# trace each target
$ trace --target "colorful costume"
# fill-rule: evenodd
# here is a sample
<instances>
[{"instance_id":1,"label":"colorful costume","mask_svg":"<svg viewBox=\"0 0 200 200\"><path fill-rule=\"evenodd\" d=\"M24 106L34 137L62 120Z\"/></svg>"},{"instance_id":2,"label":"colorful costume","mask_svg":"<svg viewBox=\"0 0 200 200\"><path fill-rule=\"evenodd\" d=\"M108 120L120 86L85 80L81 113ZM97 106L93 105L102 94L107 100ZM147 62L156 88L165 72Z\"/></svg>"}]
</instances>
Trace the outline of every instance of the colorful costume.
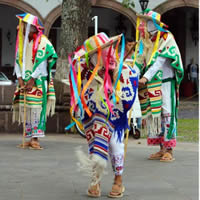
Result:
<instances>
[{"instance_id":1,"label":"colorful costume","mask_svg":"<svg viewBox=\"0 0 200 200\"><path fill-rule=\"evenodd\" d=\"M166 149L171 148L176 146L177 123L177 119L179 100L179 88L183 75L183 69L180 52L173 36L170 32L165 29L166 25L160 22L160 15L157 13L150 10L146 10L144 15L138 15L137 38L139 41L137 46L135 63L141 76L147 79L145 86L139 88L139 97L141 105L142 117L147 120L148 136L147 141L149 145L163 145ZM147 34L145 28L152 36L148 42L146 37ZM139 37L139 32L140 34L140 40Z\"/></svg>"},{"instance_id":2,"label":"colorful costume","mask_svg":"<svg viewBox=\"0 0 200 200\"><path fill-rule=\"evenodd\" d=\"M133 123L133 129L136 125L136 128L141 129L142 117L141 109L139 100L138 89L137 91L136 98L134 103L132 111L131 116ZM132 67L133 62L133 58L128 58L125 60L125 64L126 64L131 67ZM137 69L132 68L135 70L136 70L137 73ZM140 74L141 73L138 73L138 77ZM129 111L128 113L128 118L129 116Z\"/></svg>"},{"instance_id":3,"label":"colorful costume","mask_svg":"<svg viewBox=\"0 0 200 200\"><path fill-rule=\"evenodd\" d=\"M51 112L52 116L54 114L55 104L55 93L53 83L51 76L51 69L55 63L57 58L57 55L52 45L43 33L42 34L43 29L42 25L37 17L27 13L16 16L19 20L18 33L16 45L15 72L16 71L17 78L21 77L25 83L32 78L36 79L35 80L35 84L31 91L26 92L26 120L26 137L44 137L44 132L46 129L46 116ZM24 121L24 93L21 92L18 84L15 92L13 100L13 121L17 121L20 123ZM28 37L31 29L31 25L37 28L37 35L36 32L33 36L33 40L29 41ZM26 32L23 36L23 30L26 23Z\"/></svg>"},{"instance_id":4,"label":"colorful costume","mask_svg":"<svg viewBox=\"0 0 200 200\"><path fill-rule=\"evenodd\" d=\"M120 64L115 68L110 67L116 60L112 45L115 41L119 40L115 49L117 49L121 35L110 39L104 32L91 37L85 41L81 49L77 52L75 52L75 58L72 63L76 66L71 65L70 82L72 83L71 90L72 101L71 103L74 110L77 102L81 99L80 109L83 104L84 111L82 108L82 121L88 142L89 150L89 157L84 155L82 151L77 151L80 163L80 168L84 170L92 176L91 186L97 184L101 179L104 170L107 164L108 156L110 154L113 169L116 175L121 175L123 171L124 155L124 143L123 145L124 132L128 127L127 112L131 107L135 99L138 82L138 78L134 70L123 64L123 54L121 55ZM78 92L74 91L77 84ZM89 54L89 63L87 57ZM108 52L105 47L109 48ZM121 46L125 46L123 42ZM100 75L101 71L104 75ZM80 95L76 97L76 93ZM77 75L77 81L76 78L76 73Z\"/></svg>"}]
</instances>

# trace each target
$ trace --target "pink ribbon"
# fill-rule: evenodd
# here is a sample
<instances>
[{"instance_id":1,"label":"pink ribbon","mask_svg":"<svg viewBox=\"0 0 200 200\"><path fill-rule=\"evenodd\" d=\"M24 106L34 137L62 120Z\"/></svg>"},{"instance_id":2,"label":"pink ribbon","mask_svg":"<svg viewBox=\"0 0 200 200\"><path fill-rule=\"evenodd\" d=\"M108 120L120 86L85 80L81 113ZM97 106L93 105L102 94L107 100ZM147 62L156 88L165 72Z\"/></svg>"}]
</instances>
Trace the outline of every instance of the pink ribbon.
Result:
<instances>
[{"instance_id":1,"label":"pink ribbon","mask_svg":"<svg viewBox=\"0 0 200 200\"><path fill-rule=\"evenodd\" d=\"M111 112L112 114L113 112L113 108L112 110L113 105L110 101L109 99L108 92L109 90L112 94L112 84L110 76L108 72L109 72L110 66L111 53L112 49L112 44L109 49L108 52L108 54L106 50L105 52L104 50L104 54L103 57L106 69L105 73L104 82L104 92L107 104L108 104L108 107ZM107 55L106 55L105 56L106 52L107 54ZM107 56L107 58L105 57Z\"/></svg>"}]
</instances>

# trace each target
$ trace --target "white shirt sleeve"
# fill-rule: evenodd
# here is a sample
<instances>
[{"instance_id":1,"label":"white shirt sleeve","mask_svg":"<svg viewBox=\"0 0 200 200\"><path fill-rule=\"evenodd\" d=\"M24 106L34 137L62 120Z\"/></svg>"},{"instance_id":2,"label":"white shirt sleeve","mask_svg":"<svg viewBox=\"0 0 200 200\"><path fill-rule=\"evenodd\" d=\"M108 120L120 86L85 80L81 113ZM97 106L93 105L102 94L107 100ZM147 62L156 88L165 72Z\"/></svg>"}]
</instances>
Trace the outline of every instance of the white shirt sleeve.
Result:
<instances>
[{"instance_id":1,"label":"white shirt sleeve","mask_svg":"<svg viewBox=\"0 0 200 200\"><path fill-rule=\"evenodd\" d=\"M140 76L140 69L136 66L138 65L134 65L133 68L136 72L138 76L139 78Z\"/></svg>"},{"instance_id":2,"label":"white shirt sleeve","mask_svg":"<svg viewBox=\"0 0 200 200\"><path fill-rule=\"evenodd\" d=\"M16 62L15 65L15 70L17 78L22 77L21 71L19 66Z\"/></svg>"},{"instance_id":3,"label":"white shirt sleeve","mask_svg":"<svg viewBox=\"0 0 200 200\"><path fill-rule=\"evenodd\" d=\"M39 77L40 75L43 76L47 76L48 75L47 68L47 60L46 60L41 63L39 65L36 69L32 74L31 76L35 79Z\"/></svg>"},{"instance_id":4,"label":"white shirt sleeve","mask_svg":"<svg viewBox=\"0 0 200 200\"><path fill-rule=\"evenodd\" d=\"M156 74L158 70L161 70L166 60L166 58L162 57L158 56L160 57L157 57L156 61L147 71L143 76L144 77L147 79L149 80L147 81L151 81L151 80L155 74Z\"/></svg>"}]
</instances>

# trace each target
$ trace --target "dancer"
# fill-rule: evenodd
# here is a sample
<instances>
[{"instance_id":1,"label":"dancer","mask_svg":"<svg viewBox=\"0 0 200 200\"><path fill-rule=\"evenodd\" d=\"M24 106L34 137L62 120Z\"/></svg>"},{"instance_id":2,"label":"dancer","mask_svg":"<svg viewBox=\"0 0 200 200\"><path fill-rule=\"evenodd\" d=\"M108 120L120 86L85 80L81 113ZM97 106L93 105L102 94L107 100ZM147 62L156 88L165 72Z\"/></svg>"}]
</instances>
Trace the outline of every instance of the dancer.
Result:
<instances>
[{"instance_id":1,"label":"dancer","mask_svg":"<svg viewBox=\"0 0 200 200\"><path fill-rule=\"evenodd\" d=\"M121 35L110 38L104 33L100 33L87 39L79 50L75 52L75 57L72 63L70 71L71 93L72 99L71 100L72 109L76 109L76 102L82 110L82 121L88 142L89 156L85 155L81 150L77 150L77 154L80 162L80 168L91 176L91 181L87 192L88 196L97 197L101 196L100 183L101 179L107 165L108 155L110 155L110 157L114 173L114 181L109 197L122 197L125 189L122 183L122 175L124 167L124 146L123 142L124 136L124 132L128 127L127 112L131 107L135 99L136 91L138 82L138 78L134 70L123 64L124 50L124 38L122 38L122 51L120 61L115 50L117 50L121 39ZM116 46L114 48L114 42L117 42ZM76 81L77 83L77 92L76 89Z\"/></svg>"},{"instance_id":2,"label":"dancer","mask_svg":"<svg viewBox=\"0 0 200 200\"><path fill-rule=\"evenodd\" d=\"M173 149L176 145L177 123L177 119L179 100L179 87L184 73L180 52L173 35L167 30L167 26L161 22L161 17L159 13L146 9L143 15L138 14L138 22L137 27L138 33L136 37L139 41L136 50L135 58L136 60L135 65L137 68L138 73L140 73L141 78L139 81L139 96L143 119L146 119L148 132L148 137L147 139L148 145L160 145L160 151L154 154L150 155L149 159L153 160L158 159L164 162L170 162L174 160Z\"/></svg>"},{"instance_id":3,"label":"dancer","mask_svg":"<svg viewBox=\"0 0 200 200\"><path fill-rule=\"evenodd\" d=\"M20 123L25 121L25 137L31 139L23 144L19 145L21 148L28 147L34 149L42 149L42 147L40 146L38 138L45 137L44 132L46 129L46 115L54 114L55 106L55 93L52 79L51 74L51 70L57 59L57 55L52 45L45 35L42 34L44 29L38 17L32 15L32 14L27 13L16 15L19 20L18 31L16 46L15 71L18 80L18 84L14 94L13 103L13 122L17 121ZM24 108L26 108L26 113L24 113Z\"/></svg>"}]
</instances>

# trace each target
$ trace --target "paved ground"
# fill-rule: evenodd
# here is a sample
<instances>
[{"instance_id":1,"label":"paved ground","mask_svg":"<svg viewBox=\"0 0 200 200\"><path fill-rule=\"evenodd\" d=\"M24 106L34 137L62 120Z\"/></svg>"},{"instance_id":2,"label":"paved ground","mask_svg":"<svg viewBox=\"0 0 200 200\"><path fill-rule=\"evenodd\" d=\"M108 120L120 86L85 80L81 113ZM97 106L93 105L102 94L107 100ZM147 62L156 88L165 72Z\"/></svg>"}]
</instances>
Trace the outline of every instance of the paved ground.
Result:
<instances>
[{"instance_id":1,"label":"paved ground","mask_svg":"<svg viewBox=\"0 0 200 200\"><path fill-rule=\"evenodd\" d=\"M85 151L87 151L85 140L77 135L49 135L40 142L46 148L42 151L26 150L16 148L16 146L21 140L20 135L10 135L2 134L0 138L0 200L82 200L89 199L85 193L89 179L78 172L76 168L76 159L74 156L74 148L83 144ZM158 149L154 147L147 147L144 140L134 140L130 137L129 142L127 158L125 165L124 182L126 189L125 196L121 199L128 200L198 200L198 144L184 143L179 143L175 152L176 161L172 163L162 163L158 161L151 161L147 160L147 156ZM98 199L108 199L107 195L111 187L112 181L112 172L109 164L107 175L103 177L102 184L102 197Z\"/></svg>"},{"instance_id":2,"label":"paved ground","mask_svg":"<svg viewBox=\"0 0 200 200\"><path fill-rule=\"evenodd\" d=\"M194 97L196 98L190 99L186 98L181 100L180 103L178 115L180 119L199 119L199 102L198 97Z\"/></svg>"}]
</instances>

